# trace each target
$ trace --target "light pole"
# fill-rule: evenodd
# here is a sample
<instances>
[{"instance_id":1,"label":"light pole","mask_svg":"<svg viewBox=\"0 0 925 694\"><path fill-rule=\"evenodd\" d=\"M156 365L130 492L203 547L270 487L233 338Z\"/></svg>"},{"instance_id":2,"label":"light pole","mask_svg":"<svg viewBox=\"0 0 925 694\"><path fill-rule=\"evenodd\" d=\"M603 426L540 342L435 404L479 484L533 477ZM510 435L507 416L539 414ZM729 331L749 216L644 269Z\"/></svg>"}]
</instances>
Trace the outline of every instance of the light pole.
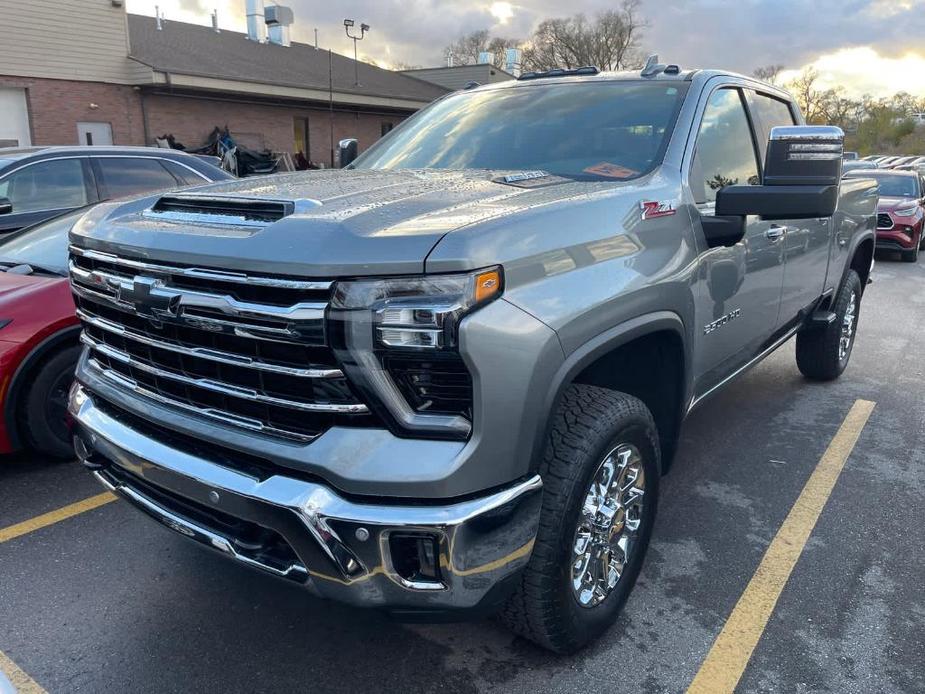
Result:
<instances>
[{"instance_id":1,"label":"light pole","mask_svg":"<svg viewBox=\"0 0 925 694\"><path fill-rule=\"evenodd\" d=\"M344 24L346 35L353 40L354 44L355 64L355 86L360 86L358 72L357 42L361 40L365 37L365 34L370 28L369 24L361 23L361 32L359 36L351 34L350 29L356 25L353 19L345 19Z\"/></svg>"}]
</instances>

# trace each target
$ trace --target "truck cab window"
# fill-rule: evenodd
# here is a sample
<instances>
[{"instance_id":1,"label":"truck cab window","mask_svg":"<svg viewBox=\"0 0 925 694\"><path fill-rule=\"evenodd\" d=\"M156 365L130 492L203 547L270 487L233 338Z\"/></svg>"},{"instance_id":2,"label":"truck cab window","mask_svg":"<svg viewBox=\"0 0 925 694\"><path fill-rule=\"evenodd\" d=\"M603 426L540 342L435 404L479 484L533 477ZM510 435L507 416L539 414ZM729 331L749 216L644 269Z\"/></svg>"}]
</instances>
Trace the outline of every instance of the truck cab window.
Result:
<instances>
[{"instance_id":1,"label":"truck cab window","mask_svg":"<svg viewBox=\"0 0 925 694\"><path fill-rule=\"evenodd\" d=\"M758 93L753 96L751 103L754 111L764 127L765 131L769 134L771 129L775 127L795 125L795 122L789 104L776 98Z\"/></svg>"},{"instance_id":2,"label":"truck cab window","mask_svg":"<svg viewBox=\"0 0 925 694\"><path fill-rule=\"evenodd\" d=\"M690 183L697 204L715 203L717 190L728 185L757 185L760 179L753 138L740 93L737 89L721 89L712 94L705 110L698 135L695 155L690 177Z\"/></svg>"}]
</instances>

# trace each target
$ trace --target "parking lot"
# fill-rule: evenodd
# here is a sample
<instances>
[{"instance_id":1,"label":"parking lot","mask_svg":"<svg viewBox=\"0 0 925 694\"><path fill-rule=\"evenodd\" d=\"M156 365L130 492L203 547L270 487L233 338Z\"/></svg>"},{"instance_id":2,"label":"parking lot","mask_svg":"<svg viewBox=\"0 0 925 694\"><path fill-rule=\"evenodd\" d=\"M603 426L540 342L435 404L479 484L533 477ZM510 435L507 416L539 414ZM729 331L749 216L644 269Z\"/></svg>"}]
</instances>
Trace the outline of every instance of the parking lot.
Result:
<instances>
[{"instance_id":1,"label":"parking lot","mask_svg":"<svg viewBox=\"0 0 925 694\"><path fill-rule=\"evenodd\" d=\"M857 399L875 403L825 506L766 625L745 608L737 628L724 632L734 643L751 632L761 637L738 683L738 691L925 692L925 597L922 568L925 563L925 391L924 387L925 265L901 263L889 256L879 260L861 311L860 332L850 367L840 381L810 384L796 371L792 343L696 411L686 423L678 460L665 482L654 540L640 579L622 617L606 637L575 657L556 657L514 637L492 621L430 625L398 624L381 615L319 602L292 586L225 561L152 524L122 503L107 503L96 483L80 466L19 457L0 464L0 667L26 691L68 692L443 691L677 692L685 690L695 678L772 541ZM90 499L65 518L35 517ZM19 529L11 538L2 533L13 525Z\"/></svg>"}]
</instances>

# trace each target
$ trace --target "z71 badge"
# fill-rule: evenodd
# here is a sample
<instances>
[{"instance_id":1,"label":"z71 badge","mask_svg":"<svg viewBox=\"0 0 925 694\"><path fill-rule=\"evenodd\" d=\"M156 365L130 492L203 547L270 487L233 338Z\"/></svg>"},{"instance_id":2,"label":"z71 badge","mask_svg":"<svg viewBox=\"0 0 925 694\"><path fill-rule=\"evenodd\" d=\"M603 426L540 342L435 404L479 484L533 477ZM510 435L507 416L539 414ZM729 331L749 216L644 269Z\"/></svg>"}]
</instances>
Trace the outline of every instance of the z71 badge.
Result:
<instances>
[{"instance_id":1,"label":"z71 badge","mask_svg":"<svg viewBox=\"0 0 925 694\"><path fill-rule=\"evenodd\" d=\"M674 215L676 211L672 200L664 200L662 201L641 201L640 204L642 221L660 217Z\"/></svg>"}]
</instances>

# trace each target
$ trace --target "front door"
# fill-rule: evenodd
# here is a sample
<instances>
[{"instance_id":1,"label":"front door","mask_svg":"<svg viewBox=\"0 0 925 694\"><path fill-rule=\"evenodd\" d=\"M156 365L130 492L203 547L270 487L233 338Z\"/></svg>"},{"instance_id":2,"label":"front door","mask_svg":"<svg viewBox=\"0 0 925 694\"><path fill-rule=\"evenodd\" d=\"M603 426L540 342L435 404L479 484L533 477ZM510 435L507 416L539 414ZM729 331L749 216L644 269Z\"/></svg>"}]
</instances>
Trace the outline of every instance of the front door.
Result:
<instances>
[{"instance_id":1,"label":"front door","mask_svg":"<svg viewBox=\"0 0 925 694\"><path fill-rule=\"evenodd\" d=\"M77 122L78 138L78 145L84 145L108 146L113 144L111 124L107 122Z\"/></svg>"},{"instance_id":2,"label":"front door","mask_svg":"<svg viewBox=\"0 0 925 694\"><path fill-rule=\"evenodd\" d=\"M704 250L700 258L699 278L695 310L696 322L694 329L700 347L695 350L696 394L702 395L736 372L767 346L777 327L784 270L781 239L777 226L749 215L744 238L735 245L706 248L705 236L700 238ZM713 215L717 191L728 185L754 185L760 182L758 152L752 126L745 107L742 92L737 88L720 88L712 93L705 108L697 135L689 181L696 205L695 227L702 227L703 220Z\"/></svg>"},{"instance_id":3,"label":"front door","mask_svg":"<svg viewBox=\"0 0 925 694\"><path fill-rule=\"evenodd\" d=\"M831 218L813 218L809 219L780 220L777 224L782 234L780 242L784 258L784 270L780 312L778 326L785 330L794 326L802 319L804 309L810 308L823 292L828 268L833 223ZM761 134L760 142L767 142L772 128L798 124L789 103L768 94L750 91L746 93L750 110L756 123L756 131Z\"/></svg>"}]
</instances>

